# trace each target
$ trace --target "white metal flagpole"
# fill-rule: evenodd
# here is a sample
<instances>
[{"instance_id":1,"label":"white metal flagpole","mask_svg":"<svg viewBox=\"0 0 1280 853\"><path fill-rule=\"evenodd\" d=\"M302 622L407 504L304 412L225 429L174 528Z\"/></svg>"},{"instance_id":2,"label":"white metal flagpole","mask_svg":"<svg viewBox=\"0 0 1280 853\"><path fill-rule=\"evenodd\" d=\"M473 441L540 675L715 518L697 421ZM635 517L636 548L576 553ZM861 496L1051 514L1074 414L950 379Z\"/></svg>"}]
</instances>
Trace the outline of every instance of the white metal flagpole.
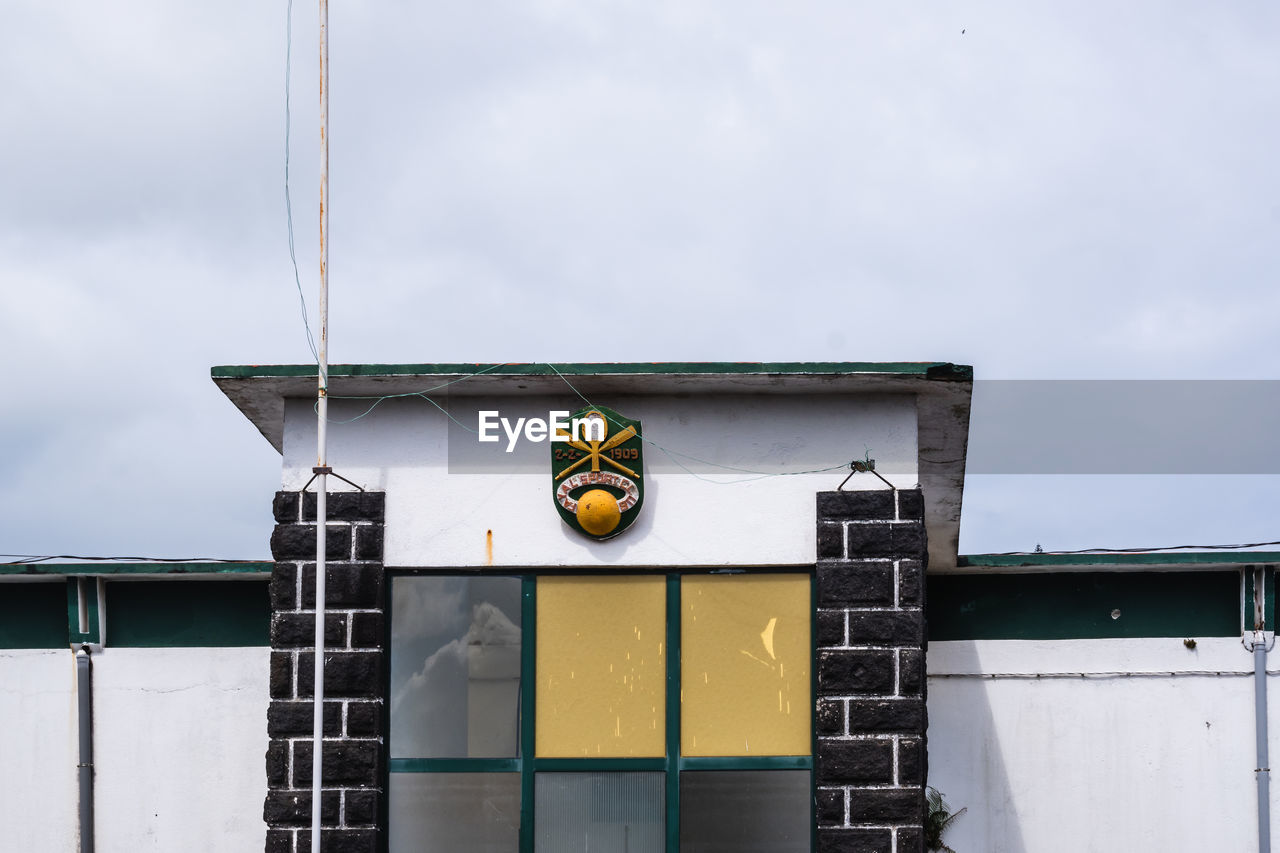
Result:
<instances>
[{"instance_id":1,"label":"white metal flagpole","mask_svg":"<svg viewBox=\"0 0 1280 853\"><path fill-rule=\"evenodd\" d=\"M316 503L317 533L315 601L315 625L311 845L311 853L321 853L321 807L323 752L324 642L326 582L325 570L327 504L327 397L328 283L327 276L328 254L328 44L327 40L328 0L319 0L321 185L320 190L320 286L319 309L320 335L318 354L317 449L317 499Z\"/></svg>"}]
</instances>

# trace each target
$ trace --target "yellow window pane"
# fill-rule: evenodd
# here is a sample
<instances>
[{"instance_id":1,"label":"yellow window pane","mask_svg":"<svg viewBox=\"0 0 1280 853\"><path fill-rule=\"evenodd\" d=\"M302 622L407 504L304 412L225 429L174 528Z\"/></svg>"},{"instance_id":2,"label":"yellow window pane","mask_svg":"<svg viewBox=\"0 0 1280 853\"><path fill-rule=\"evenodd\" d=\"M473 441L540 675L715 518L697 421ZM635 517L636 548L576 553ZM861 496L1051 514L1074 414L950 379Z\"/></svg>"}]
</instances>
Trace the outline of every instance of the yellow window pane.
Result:
<instances>
[{"instance_id":1,"label":"yellow window pane","mask_svg":"<svg viewBox=\"0 0 1280 853\"><path fill-rule=\"evenodd\" d=\"M811 753L810 728L811 709L810 692L810 581L807 575L735 575L731 576L687 576L682 579L681 714L681 754L691 756L804 755Z\"/></svg>"},{"instance_id":2,"label":"yellow window pane","mask_svg":"<svg viewBox=\"0 0 1280 853\"><path fill-rule=\"evenodd\" d=\"M537 584L537 613L536 754L540 757L662 757L665 753L665 577L592 577L539 577Z\"/></svg>"}]
</instances>

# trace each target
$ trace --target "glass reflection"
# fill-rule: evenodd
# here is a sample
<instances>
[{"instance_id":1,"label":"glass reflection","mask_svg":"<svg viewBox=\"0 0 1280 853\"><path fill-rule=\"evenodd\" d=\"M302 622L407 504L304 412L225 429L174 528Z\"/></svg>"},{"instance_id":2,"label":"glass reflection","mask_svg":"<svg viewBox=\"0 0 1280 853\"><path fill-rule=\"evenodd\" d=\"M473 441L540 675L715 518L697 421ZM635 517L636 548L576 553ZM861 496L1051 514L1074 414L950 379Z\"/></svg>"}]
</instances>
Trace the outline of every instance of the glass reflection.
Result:
<instances>
[{"instance_id":1,"label":"glass reflection","mask_svg":"<svg viewBox=\"0 0 1280 853\"><path fill-rule=\"evenodd\" d=\"M396 853L516 853L519 846L520 804L520 776L513 773L392 773L389 787L390 851Z\"/></svg>"},{"instance_id":2,"label":"glass reflection","mask_svg":"<svg viewBox=\"0 0 1280 853\"><path fill-rule=\"evenodd\" d=\"M521 627L520 584L519 578L397 577L392 581L391 694L391 754L393 758L497 758L518 756Z\"/></svg>"}]
</instances>

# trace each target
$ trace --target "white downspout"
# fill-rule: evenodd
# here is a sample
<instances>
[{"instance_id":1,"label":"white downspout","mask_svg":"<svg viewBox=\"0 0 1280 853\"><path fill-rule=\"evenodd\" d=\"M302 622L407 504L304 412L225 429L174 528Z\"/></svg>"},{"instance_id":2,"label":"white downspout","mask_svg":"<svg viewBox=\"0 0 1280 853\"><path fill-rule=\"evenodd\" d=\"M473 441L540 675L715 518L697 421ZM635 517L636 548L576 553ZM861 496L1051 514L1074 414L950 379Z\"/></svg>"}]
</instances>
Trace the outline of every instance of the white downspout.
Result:
<instances>
[{"instance_id":1,"label":"white downspout","mask_svg":"<svg viewBox=\"0 0 1280 853\"><path fill-rule=\"evenodd\" d=\"M92 719L92 668L89 645L83 645L75 651L77 678L78 729L79 755L77 764L79 793L79 853L94 853L94 775Z\"/></svg>"},{"instance_id":2,"label":"white downspout","mask_svg":"<svg viewBox=\"0 0 1280 853\"><path fill-rule=\"evenodd\" d=\"M1256 774L1258 813L1258 853L1271 853L1270 833L1269 770L1267 689L1266 674L1267 644L1265 636L1265 567L1258 566L1253 569L1253 600L1254 604L1253 627L1254 682L1255 690Z\"/></svg>"}]
</instances>

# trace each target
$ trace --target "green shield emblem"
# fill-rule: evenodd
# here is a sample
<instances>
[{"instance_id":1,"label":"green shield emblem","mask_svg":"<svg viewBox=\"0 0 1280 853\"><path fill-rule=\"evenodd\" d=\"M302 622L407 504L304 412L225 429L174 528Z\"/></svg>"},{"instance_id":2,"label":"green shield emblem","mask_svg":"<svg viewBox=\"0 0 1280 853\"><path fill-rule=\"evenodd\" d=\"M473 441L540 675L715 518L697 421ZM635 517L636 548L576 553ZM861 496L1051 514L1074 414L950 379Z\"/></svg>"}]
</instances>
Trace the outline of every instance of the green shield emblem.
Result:
<instances>
[{"instance_id":1,"label":"green shield emblem","mask_svg":"<svg viewBox=\"0 0 1280 853\"><path fill-rule=\"evenodd\" d=\"M588 538L603 540L618 535L630 526L639 513L643 500L643 455L640 422L628 419L605 407L596 406L582 409L569 416L568 429L556 428L551 442L553 498L561 518L572 528Z\"/></svg>"}]
</instances>

